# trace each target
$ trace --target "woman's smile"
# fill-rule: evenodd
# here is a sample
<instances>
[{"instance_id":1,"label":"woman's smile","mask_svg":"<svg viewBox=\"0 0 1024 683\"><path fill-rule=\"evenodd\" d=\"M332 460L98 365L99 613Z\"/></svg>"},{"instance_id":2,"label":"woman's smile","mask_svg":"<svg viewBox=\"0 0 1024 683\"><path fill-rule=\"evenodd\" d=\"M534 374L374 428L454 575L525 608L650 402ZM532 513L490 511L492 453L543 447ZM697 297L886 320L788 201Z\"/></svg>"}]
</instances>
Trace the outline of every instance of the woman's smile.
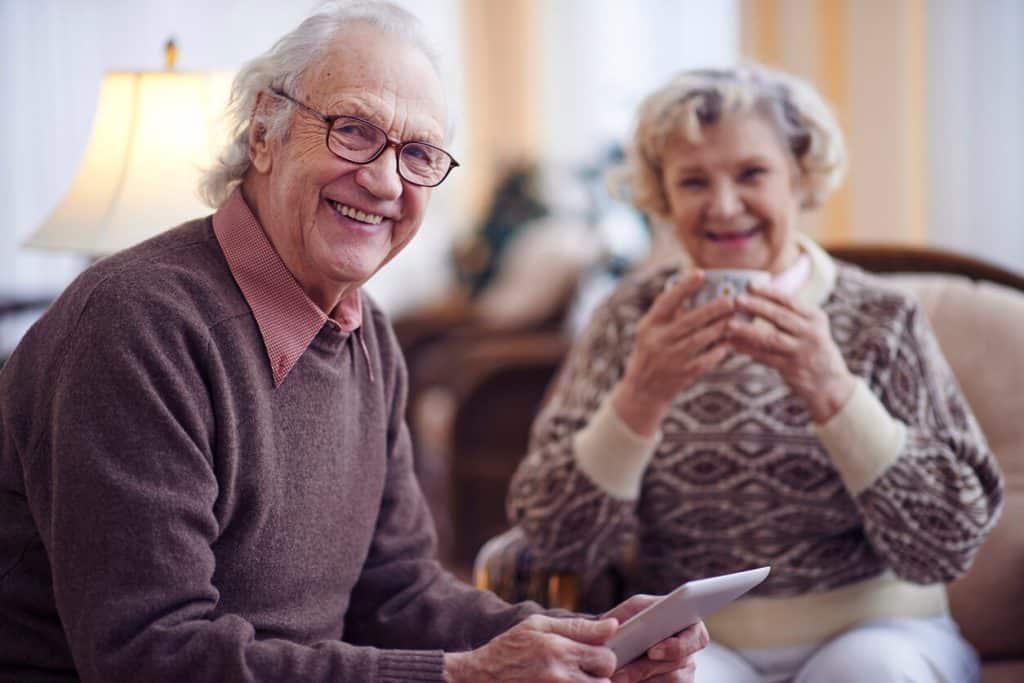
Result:
<instances>
[{"instance_id":1,"label":"woman's smile","mask_svg":"<svg viewBox=\"0 0 1024 683\"><path fill-rule=\"evenodd\" d=\"M764 231L764 227L759 224L745 230L715 231L703 230L702 235L705 239L711 242L716 246L722 248L742 248L746 246L756 237Z\"/></svg>"}]
</instances>

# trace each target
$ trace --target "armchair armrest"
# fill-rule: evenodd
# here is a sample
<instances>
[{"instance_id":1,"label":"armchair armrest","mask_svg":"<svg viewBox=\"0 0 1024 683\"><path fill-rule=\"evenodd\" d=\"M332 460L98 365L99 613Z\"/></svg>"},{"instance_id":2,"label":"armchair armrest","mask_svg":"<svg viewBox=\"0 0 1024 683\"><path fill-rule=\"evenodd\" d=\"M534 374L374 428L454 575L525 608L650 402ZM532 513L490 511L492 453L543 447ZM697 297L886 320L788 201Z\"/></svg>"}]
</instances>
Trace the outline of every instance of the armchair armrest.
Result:
<instances>
[{"instance_id":1,"label":"armchair armrest","mask_svg":"<svg viewBox=\"0 0 1024 683\"><path fill-rule=\"evenodd\" d=\"M549 571L539 567L530 552L526 538L521 529L514 527L484 543L476 556L473 572L474 583L477 588L493 592L508 602L534 601L546 607L579 611L581 606L581 582L578 574L566 571Z\"/></svg>"},{"instance_id":2,"label":"armchair armrest","mask_svg":"<svg viewBox=\"0 0 1024 683\"><path fill-rule=\"evenodd\" d=\"M476 557L473 573L474 584L477 588L493 592L508 602L534 601L548 608L559 608L577 612L596 614L603 613L623 600L626 595L628 569L615 566L603 571L597 578L584 585L581 575L575 571L547 568L532 554L526 536L520 528L514 527L484 543Z\"/></svg>"}]
</instances>

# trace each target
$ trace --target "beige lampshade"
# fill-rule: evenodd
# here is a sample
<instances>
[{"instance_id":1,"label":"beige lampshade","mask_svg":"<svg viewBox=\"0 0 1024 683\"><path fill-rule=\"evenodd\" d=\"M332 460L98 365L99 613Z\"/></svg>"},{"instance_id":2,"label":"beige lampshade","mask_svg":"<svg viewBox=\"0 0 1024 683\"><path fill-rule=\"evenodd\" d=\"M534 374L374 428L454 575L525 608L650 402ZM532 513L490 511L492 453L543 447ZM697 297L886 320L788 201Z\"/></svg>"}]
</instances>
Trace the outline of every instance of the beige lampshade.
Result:
<instances>
[{"instance_id":1,"label":"beige lampshade","mask_svg":"<svg viewBox=\"0 0 1024 683\"><path fill-rule=\"evenodd\" d=\"M152 72L110 72L104 78L89 143L70 190L28 241L25 246L105 255L127 247L186 220L208 214L211 210L198 198L197 187L201 171L209 166L227 138L223 117L233 73L225 72L192 72L156 71Z\"/></svg>"}]
</instances>

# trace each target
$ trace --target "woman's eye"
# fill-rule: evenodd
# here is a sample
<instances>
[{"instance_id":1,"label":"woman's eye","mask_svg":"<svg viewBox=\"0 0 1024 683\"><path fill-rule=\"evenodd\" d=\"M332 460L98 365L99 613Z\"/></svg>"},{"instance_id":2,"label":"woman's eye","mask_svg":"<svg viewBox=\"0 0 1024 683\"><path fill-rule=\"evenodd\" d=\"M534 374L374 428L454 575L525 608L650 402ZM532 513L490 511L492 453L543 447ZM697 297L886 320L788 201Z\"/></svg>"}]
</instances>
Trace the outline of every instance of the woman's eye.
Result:
<instances>
[{"instance_id":1,"label":"woman's eye","mask_svg":"<svg viewBox=\"0 0 1024 683\"><path fill-rule=\"evenodd\" d=\"M740 179L743 181L749 181L755 179L768 172L766 168L759 166L754 166L743 169L740 175Z\"/></svg>"}]
</instances>

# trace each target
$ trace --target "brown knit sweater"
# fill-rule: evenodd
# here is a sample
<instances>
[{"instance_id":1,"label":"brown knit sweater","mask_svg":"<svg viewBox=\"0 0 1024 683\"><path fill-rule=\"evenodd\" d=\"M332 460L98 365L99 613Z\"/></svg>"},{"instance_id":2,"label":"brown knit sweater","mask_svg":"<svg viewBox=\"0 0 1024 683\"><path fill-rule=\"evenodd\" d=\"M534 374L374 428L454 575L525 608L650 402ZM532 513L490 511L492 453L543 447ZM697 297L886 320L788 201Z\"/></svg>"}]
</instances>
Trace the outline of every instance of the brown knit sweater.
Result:
<instances>
[{"instance_id":1,"label":"brown knit sweater","mask_svg":"<svg viewBox=\"0 0 1024 683\"><path fill-rule=\"evenodd\" d=\"M436 681L441 679L442 651L477 647L532 612L534 607L513 607L458 583L433 561L434 537L429 514L413 474L409 436L403 418L407 384L402 358L387 320L369 300L364 300L364 337L375 382L355 338L326 324L282 384L275 389L267 354L251 311L233 280L208 219L193 221L94 266L77 279L26 336L0 375L0 680L173 681Z\"/></svg>"},{"instance_id":2,"label":"brown knit sweater","mask_svg":"<svg viewBox=\"0 0 1024 683\"><path fill-rule=\"evenodd\" d=\"M864 607L865 595L848 593L850 613L824 631L801 634L801 638L818 639L865 617L916 613L920 594L913 586L948 582L964 572L1002 507L1001 473L943 357L921 309L908 295L853 267L835 263L811 244L818 268L831 271L830 283L818 289L833 335L850 370L859 378L858 404L878 406L855 430L813 426L808 411L775 371L738 354L680 394L671 404L660 433L638 461L630 464L631 438L603 428L595 446L607 451L605 465L588 471L580 450L591 445L582 434L607 417L609 393L619 380L633 345L636 324L673 272L667 269L627 280L596 313L568 360L549 406L535 423L529 455L520 466L510 490L509 515L526 533L541 564L594 574L622 556L630 538L636 540L639 562L634 589L662 593L684 580L771 564L771 576L753 595L773 599L825 593L885 576L895 577L867 592L879 598L874 607ZM789 643L738 627L734 644L742 648ZM612 482L626 468L636 468L634 486L607 487L590 475L595 472ZM770 599L762 613L778 613L798 604ZM940 587L928 597L928 609L943 607L944 595ZM906 609L889 598L894 581ZM892 454L879 453L878 441L887 441ZM878 431L897 435L880 440Z\"/></svg>"}]
</instances>

